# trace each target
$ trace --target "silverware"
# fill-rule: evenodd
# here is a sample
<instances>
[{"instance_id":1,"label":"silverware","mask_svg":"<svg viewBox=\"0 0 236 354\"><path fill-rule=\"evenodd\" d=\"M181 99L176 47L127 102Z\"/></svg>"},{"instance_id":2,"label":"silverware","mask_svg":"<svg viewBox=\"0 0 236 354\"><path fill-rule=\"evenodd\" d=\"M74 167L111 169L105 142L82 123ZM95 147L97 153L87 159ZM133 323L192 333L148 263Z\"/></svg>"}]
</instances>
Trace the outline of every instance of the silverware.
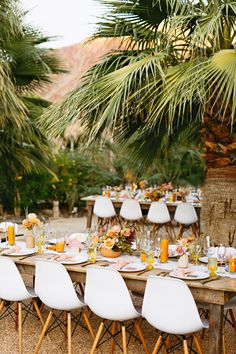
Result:
<instances>
[{"instance_id":1,"label":"silverware","mask_svg":"<svg viewBox=\"0 0 236 354\"><path fill-rule=\"evenodd\" d=\"M220 279L220 277L218 276L214 276L216 277L213 277L200 281L202 285L203 284L204 285L206 283Z\"/></svg>"},{"instance_id":2,"label":"silverware","mask_svg":"<svg viewBox=\"0 0 236 354\"><path fill-rule=\"evenodd\" d=\"M92 262L86 262L86 263L79 265L82 267L84 267L88 265L95 264Z\"/></svg>"},{"instance_id":3,"label":"silverware","mask_svg":"<svg viewBox=\"0 0 236 354\"><path fill-rule=\"evenodd\" d=\"M27 258L35 256L35 252L34 254L27 255L23 257L19 258L19 260L23 260Z\"/></svg>"},{"instance_id":4,"label":"silverware","mask_svg":"<svg viewBox=\"0 0 236 354\"><path fill-rule=\"evenodd\" d=\"M146 270L140 271L137 275L139 276L151 270L148 269L144 269Z\"/></svg>"}]
</instances>

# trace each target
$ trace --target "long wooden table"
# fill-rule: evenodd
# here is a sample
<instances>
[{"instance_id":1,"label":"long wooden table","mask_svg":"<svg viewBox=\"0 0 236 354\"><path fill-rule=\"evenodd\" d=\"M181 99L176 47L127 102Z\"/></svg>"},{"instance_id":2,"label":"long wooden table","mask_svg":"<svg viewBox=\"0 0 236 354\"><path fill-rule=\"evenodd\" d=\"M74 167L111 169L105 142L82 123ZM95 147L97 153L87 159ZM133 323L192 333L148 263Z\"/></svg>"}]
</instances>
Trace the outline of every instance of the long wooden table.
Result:
<instances>
[{"instance_id":1,"label":"long wooden table","mask_svg":"<svg viewBox=\"0 0 236 354\"><path fill-rule=\"evenodd\" d=\"M95 202L97 196L87 196L80 199L86 202L87 218L87 227L90 228L92 223L93 210ZM166 202L166 204L171 215L173 216L174 213L179 202ZM116 210L119 211L123 202L124 199L117 199L111 198L111 200ZM151 202L143 200L144 201L139 201L142 211L147 212L150 206ZM200 222L200 216L201 204L199 203L195 203L197 204L193 204L196 210L199 220Z\"/></svg>"},{"instance_id":2,"label":"long wooden table","mask_svg":"<svg viewBox=\"0 0 236 354\"><path fill-rule=\"evenodd\" d=\"M208 354L222 354L222 330L223 322L224 304L234 296L236 296L236 279L231 279L226 277L204 284L204 285L199 281L186 281L194 297L195 301L200 302L208 303L210 307L209 316L209 322L210 326L209 331L209 339ZM158 270L157 268L140 275L137 273L122 273L124 279L129 289L135 291L144 292L147 278L150 275L156 275ZM12 257L21 273L33 276L35 275L35 260L39 258L44 258L49 256L41 255L43 256L36 255L20 261L20 257ZM82 267L81 265L66 266L66 267L73 281L85 283L86 275L86 267ZM101 264L105 262L100 261L95 264ZM176 305L179 299L175 299Z\"/></svg>"}]
</instances>

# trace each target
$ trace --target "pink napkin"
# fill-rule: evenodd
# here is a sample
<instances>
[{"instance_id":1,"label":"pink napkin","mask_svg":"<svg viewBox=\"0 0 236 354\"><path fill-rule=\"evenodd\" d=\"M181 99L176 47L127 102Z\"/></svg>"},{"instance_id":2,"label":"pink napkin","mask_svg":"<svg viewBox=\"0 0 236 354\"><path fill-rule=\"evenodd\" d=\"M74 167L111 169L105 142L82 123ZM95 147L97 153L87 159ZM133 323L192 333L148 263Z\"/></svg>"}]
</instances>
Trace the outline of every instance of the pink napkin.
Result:
<instances>
[{"instance_id":1,"label":"pink napkin","mask_svg":"<svg viewBox=\"0 0 236 354\"><path fill-rule=\"evenodd\" d=\"M58 256L55 260L58 262L67 261L71 261L75 260L73 258L74 256L66 254L62 254L64 255Z\"/></svg>"},{"instance_id":2,"label":"pink napkin","mask_svg":"<svg viewBox=\"0 0 236 354\"><path fill-rule=\"evenodd\" d=\"M16 246L14 247L13 247L9 249L4 250L2 253L6 255L13 254L13 253L17 253L22 249L20 247Z\"/></svg>"},{"instance_id":3,"label":"pink napkin","mask_svg":"<svg viewBox=\"0 0 236 354\"><path fill-rule=\"evenodd\" d=\"M132 262L129 261L121 260L118 260L116 264L113 265L113 268L118 270L122 270L122 268L126 268L125 267Z\"/></svg>"},{"instance_id":4,"label":"pink napkin","mask_svg":"<svg viewBox=\"0 0 236 354\"><path fill-rule=\"evenodd\" d=\"M68 237L66 239L66 246L70 248L77 248L81 250L84 249L84 245L82 245L82 243L76 239Z\"/></svg>"},{"instance_id":5,"label":"pink napkin","mask_svg":"<svg viewBox=\"0 0 236 354\"><path fill-rule=\"evenodd\" d=\"M192 273L192 269L188 268L177 268L173 271L173 275L177 276L178 277L183 277L187 276L187 275Z\"/></svg>"}]
</instances>

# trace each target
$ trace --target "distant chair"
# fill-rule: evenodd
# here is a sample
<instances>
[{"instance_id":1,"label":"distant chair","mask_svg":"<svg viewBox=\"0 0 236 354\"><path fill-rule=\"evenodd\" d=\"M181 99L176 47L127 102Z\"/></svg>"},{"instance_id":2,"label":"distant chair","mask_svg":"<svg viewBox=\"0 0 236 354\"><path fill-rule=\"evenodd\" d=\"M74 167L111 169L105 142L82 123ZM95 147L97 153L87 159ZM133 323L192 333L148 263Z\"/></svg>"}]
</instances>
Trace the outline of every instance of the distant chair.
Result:
<instances>
[{"instance_id":1,"label":"distant chair","mask_svg":"<svg viewBox=\"0 0 236 354\"><path fill-rule=\"evenodd\" d=\"M127 347L126 334L127 326L123 323L126 321L134 320L135 328L138 335L144 347L145 354L149 353L145 340L141 331L139 322L141 317L140 312L134 306L129 292L123 278L117 270L110 268L106 268L95 266L88 266L87 270L85 290L85 302L89 307L93 313L102 318L102 321L100 325L90 353L90 354L94 354L99 343L103 329L110 334L111 342L111 349L110 353L114 352L115 338L121 331L122 335L123 353L127 354ZM111 321L111 331L109 330L110 325L105 323L107 321Z\"/></svg>"},{"instance_id":2,"label":"distant chair","mask_svg":"<svg viewBox=\"0 0 236 354\"><path fill-rule=\"evenodd\" d=\"M86 306L83 301L82 297L78 298L71 279L65 267L61 264L53 261L43 260L36 260L35 290L42 303L49 307L50 311L33 354L37 354L40 348L43 339L45 335L51 320L54 316L54 323L60 324L64 323L54 314L55 310L59 310L67 313L67 319L66 324L67 330L68 352L70 354L72 353L71 344L71 322L72 318L71 311L81 309L85 323L92 337L95 337L88 318L84 310Z\"/></svg>"},{"instance_id":3,"label":"distant chair","mask_svg":"<svg viewBox=\"0 0 236 354\"><path fill-rule=\"evenodd\" d=\"M125 199L122 204L120 211L120 217L124 220L126 224L129 223L131 223L138 226L143 222L143 218L142 211L140 205L138 201L134 199Z\"/></svg>"},{"instance_id":4,"label":"distant chair","mask_svg":"<svg viewBox=\"0 0 236 354\"><path fill-rule=\"evenodd\" d=\"M174 220L181 225L180 226L178 233L177 239L181 238L185 229L190 229L196 237L199 237L199 228L198 217L195 209L193 205L189 203L182 203L177 206L174 216Z\"/></svg>"},{"instance_id":5,"label":"distant chair","mask_svg":"<svg viewBox=\"0 0 236 354\"><path fill-rule=\"evenodd\" d=\"M103 196L98 196L95 201L93 213L98 217L98 226L111 225L117 221L116 211L110 198Z\"/></svg>"},{"instance_id":6,"label":"distant chair","mask_svg":"<svg viewBox=\"0 0 236 354\"><path fill-rule=\"evenodd\" d=\"M19 271L13 260L7 257L3 256L0 259L0 300L1 298L0 307L0 313L4 318L7 314L13 317L16 312L17 316L18 331L19 353L22 353L22 310L26 310L26 314L30 313L35 315L31 309L30 310L30 305L25 305L24 302L26 300L31 300L34 307L39 318L41 322L42 326L44 326L44 321L40 311L36 300L37 296L32 288L26 287ZM1 313L4 308L5 302L17 303L17 311L11 308L8 304L3 314Z\"/></svg>"},{"instance_id":7,"label":"distant chair","mask_svg":"<svg viewBox=\"0 0 236 354\"><path fill-rule=\"evenodd\" d=\"M168 234L171 240L175 240L175 234L171 220L168 208L164 202L158 202L152 202L148 211L147 218L147 222L153 224L153 231L158 231L163 225Z\"/></svg>"},{"instance_id":8,"label":"distant chair","mask_svg":"<svg viewBox=\"0 0 236 354\"><path fill-rule=\"evenodd\" d=\"M18 226L17 224L12 222L7 222L7 221L5 222L1 222L0 225L0 230L1 228L4 232L8 232L7 231L8 226L14 226L15 230L15 233L19 232L18 231Z\"/></svg>"},{"instance_id":9,"label":"distant chair","mask_svg":"<svg viewBox=\"0 0 236 354\"><path fill-rule=\"evenodd\" d=\"M156 354L169 335L178 335L182 337L184 354L188 354L188 340L193 338L199 354L202 354L201 345L199 340L195 333L209 326L206 320L201 320L195 301L187 285L184 281L177 279L166 278L154 276L149 276L147 281L142 309L142 315L150 324L161 332L154 347L152 354ZM168 334L164 341L164 334Z\"/></svg>"}]
</instances>

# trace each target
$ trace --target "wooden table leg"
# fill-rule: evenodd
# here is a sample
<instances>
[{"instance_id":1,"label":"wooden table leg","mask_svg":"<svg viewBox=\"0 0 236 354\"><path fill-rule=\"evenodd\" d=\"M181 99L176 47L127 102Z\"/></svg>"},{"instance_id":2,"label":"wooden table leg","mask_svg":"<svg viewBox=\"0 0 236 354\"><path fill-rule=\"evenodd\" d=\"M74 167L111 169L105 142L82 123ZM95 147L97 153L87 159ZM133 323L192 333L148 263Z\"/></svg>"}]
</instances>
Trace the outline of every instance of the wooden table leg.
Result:
<instances>
[{"instance_id":1,"label":"wooden table leg","mask_svg":"<svg viewBox=\"0 0 236 354\"><path fill-rule=\"evenodd\" d=\"M89 204L87 204L87 228L91 228L92 221L93 211L93 205Z\"/></svg>"},{"instance_id":2,"label":"wooden table leg","mask_svg":"<svg viewBox=\"0 0 236 354\"><path fill-rule=\"evenodd\" d=\"M211 354L222 354L222 333L223 321L224 307L221 305L214 304L210 304L209 319L209 344L208 353Z\"/></svg>"}]
</instances>

